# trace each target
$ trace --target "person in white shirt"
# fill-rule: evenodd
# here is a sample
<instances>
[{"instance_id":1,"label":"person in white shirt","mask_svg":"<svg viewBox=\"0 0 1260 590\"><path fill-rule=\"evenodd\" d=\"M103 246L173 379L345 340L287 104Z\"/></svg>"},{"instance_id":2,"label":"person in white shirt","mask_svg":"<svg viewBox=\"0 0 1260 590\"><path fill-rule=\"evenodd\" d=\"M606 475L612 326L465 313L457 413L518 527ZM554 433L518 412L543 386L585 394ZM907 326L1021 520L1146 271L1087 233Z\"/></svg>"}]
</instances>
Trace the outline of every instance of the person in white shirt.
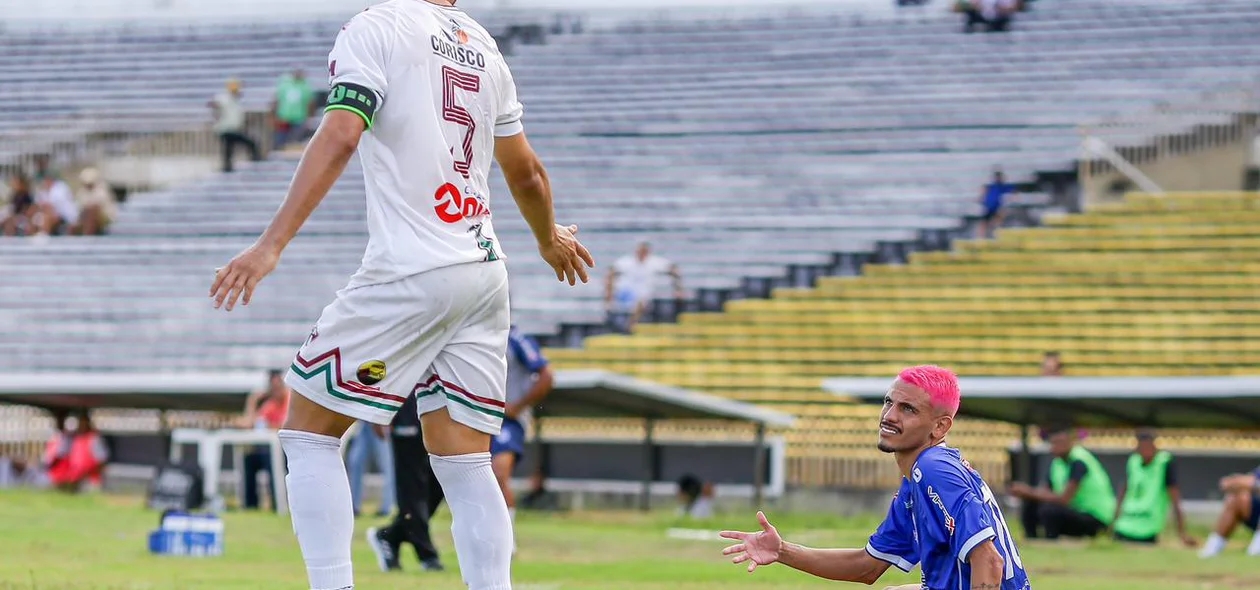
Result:
<instances>
[{"instance_id":1,"label":"person in white shirt","mask_svg":"<svg viewBox=\"0 0 1260 590\"><path fill-rule=\"evenodd\" d=\"M0 456L0 489L21 488L34 488L41 489L49 487L48 476L34 466L28 461L21 457L6 457Z\"/></svg>"},{"instance_id":2,"label":"person in white shirt","mask_svg":"<svg viewBox=\"0 0 1260 590\"><path fill-rule=\"evenodd\" d=\"M260 238L216 272L210 293L216 307L248 306L257 284L277 266L281 253L344 170L356 148L364 171L369 239L361 267L325 309L285 377L295 393L279 437L288 460L291 514L312 590L352 589L351 541L354 529L347 473L340 454L341 436L356 419L387 426L407 399L415 397L431 467L447 498L461 574L470 590L509 590L513 538L508 509L493 472L489 448L505 417L509 306L506 257L493 229L488 178L493 157L534 236L541 256L564 283L586 282L594 260L574 236L578 227L556 225L547 172L525 137L521 107L509 68L491 35L450 0L389 0L357 14L343 27L329 56L330 92L322 123L306 148L285 200Z\"/></svg>"},{"instance_id":3,"label":"person in white shirt","mask_svg":"<svg viewBox=\"0 0 1260 590\"><path fill-rule=\"evenodd\" d=\"M79 222L79 209L74 200L73 193L69 185L53 176L47 176L40 180L40 185L35 195L35 202L37 213L33 221L38 234L49 235L59 228L69 231Z\"/></svg>"},{"instance_id":4,"label":"person in white shirt","mask_svg":"<svg viewBox=\"0 0 1260 590\"><path fill-rule=\"evenodd\" d=\"M83 235L100 235L116 215L117 211L117 205L107 185L101 181L100 174L96 168L84 168L80 173L81 188L78 194L78 203L80 207L80 222L76 233Z\"/></svg>"},{"instance_id":5,"label":"person in white shirt","mask_svg":"<svg viewBox=\"0 0 1260 590\"><path fill-rule=\"evenodd\" d=\"M208 103L214 117L213 130L219 135L222 148L222 169L225 173L233 171L233 161L236 145L244 145L249 152L252 161L259 161L261 157L257 143L245 134L246 128L246 112L241 102L241 84L239 80L229 79L225 85L225 92L219 94Z\"/></svg>"},{"instance_id":6,"label":"person in white shirt","mask_svg":"<svg viewBox=\"0 0 1260 590\"><path fill-rule=\"evenodd\" d=\"M609 272L605 288L605 303L610 326L619 332L629 332L639 322L647 308L657 294L656 285L661 276L669 275L673 282L673 295L677 298L684 297L681 273L677 266L667 259L652 254L650 242L640 241L637 246L635 253L618 259Z\"/></svg>"}]
</instances>

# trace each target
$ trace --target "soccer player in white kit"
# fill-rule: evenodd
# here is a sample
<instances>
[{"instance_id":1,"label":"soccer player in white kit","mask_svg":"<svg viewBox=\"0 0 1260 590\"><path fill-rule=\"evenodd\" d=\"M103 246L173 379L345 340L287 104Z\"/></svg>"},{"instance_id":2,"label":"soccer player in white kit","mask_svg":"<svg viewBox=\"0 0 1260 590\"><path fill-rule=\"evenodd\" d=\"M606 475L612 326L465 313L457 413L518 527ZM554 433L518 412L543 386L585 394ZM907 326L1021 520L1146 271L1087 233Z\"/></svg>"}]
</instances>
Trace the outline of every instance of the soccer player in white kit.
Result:
<instances>
[{"instance_id":1,"label":"soccer player in white kit","mask_svg":"<svg viewBox=\"0 0 1260 590\"><path fill-rule=\"evenodd\" d=\"M449 502L454 540L464 580L472 590L509 590L513 540L507 508L491 467L489 447L503 420L509 309L505 263L491 223L487 179L493 154L544 258L563 282L587 281L591 255L574 237L577 227L555 225L548 175L523 134L522 111L510 72L491 35L449 0L390 0L358 14L343 27L329 56L331 92L323 121L304 154L283 204L259 240L218 271L210 291L216 307L248 304L259 281L276 267L281 253L342 172L357 147L366 179L369 241L362 265L324 311L285 378L295 392L280 438L288 460L288 491L294 526L313 590L353 589L351 558L353 522L347 474L339 453L340 437L356 419L387 425L407 396L416 395L430 462Z\"/></svg>"}]
</instances>

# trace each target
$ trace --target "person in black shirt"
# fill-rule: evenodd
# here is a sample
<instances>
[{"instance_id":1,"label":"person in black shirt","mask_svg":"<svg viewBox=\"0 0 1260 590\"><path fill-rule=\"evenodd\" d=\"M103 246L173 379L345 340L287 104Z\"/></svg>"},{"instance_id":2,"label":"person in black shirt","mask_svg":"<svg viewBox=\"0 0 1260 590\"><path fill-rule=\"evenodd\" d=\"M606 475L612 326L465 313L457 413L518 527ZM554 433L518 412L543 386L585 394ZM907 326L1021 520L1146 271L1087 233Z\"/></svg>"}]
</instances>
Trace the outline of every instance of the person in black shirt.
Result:
<instances>
[{"instance_id":1,"label":"person in black shirt","mask_svg":"<svg viewBox=\"0 0 1260 590\"><path fill-rule=\"evenodd\" d=\"M381 571L397 571L402 569L399 555L403 542L410 543L414 548L424 571L440 571L444 569L430 535L429 520L444 498L442 489L432 470L424 443L415 399L412 395L398 411L390 428L390 437L393 448L397 511L391 524L383 528L369 528L366 534L367 540L377 557Z\"/></svg>"},{"instance_id":2,"label":"person in black shirt","mask_svg":"<svg viewBox=\"0 0 1260 590\"><path fill-rule=\"evenodd\" d=\"M33 213L34 199L30 189L30 183L24 175L17 173L10 178L10 193L11 212L4 221L2 229L3 235L10 236L21 235L27 231L31 224L30 217Z\"/></svg>"}]
</instances>

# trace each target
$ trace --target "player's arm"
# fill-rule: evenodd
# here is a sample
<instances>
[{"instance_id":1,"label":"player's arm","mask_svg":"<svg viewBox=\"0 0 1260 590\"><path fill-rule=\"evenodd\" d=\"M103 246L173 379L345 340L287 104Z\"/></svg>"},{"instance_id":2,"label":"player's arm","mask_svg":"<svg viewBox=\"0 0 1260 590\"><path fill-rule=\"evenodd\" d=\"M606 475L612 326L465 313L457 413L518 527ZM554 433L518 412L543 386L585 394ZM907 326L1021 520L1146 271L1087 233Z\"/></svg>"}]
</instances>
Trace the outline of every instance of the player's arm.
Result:
<instances>
[{"instance_id":1,"label":"player's arm","mask_svg":"<svg viewBox=\"0 0 1260 590\"><path fill-rule=\"evenodd\" d=\"M1236 474L1222 478L1220 482L1220 488L1222 492L1229 493L1235 493L1254 490L1260 482L1255 474Z\"/></svg>"},{"instance_id":2,"label":"player's arm","mask_svg":"<svg viewBox=\"0 0 1260 590\"><path fill-rule=\"evenodd\" d=\"M232 310L238 298L243 295L243 303L249 305L255 285L276 267L280 254L341 174L355 150L364 131L370 127L387 94L388 87L385 72L395 33L388 18L379 11L366 11L358 14L343 28L329 56L331 89L324 117L315 135L308 144L283 203L261 237L226 266L217 270L210 292L217 308L226 303L227 310Z\"/></svg>"},{"instance_id":3,"label":"player's arm","mask_svg":"<svg viewBox=\"0 0 1260 590\"><path fill-rule=\"evenodd\" d=\"M495 157L501 168L505 181L540 248L550 246L554 241L556 228L551 188L547 172L542 162L522 132L506 137L495 137Z\"/></svg>"},{"instance_id":4,"label":"player's arm","mask_svg":"<svg viewBox=\"0 0 1260 590\"><path fill-rule=\"evenodd\" d=\"M1182 505L1182 496L1178 485L1171 485L1167 488L1172 507L1178 535L1184 545L1191 547L1197 546L1198 542L1195 538L1188 533Z\"/></svg>"},{"instance_id":5,"label":"player's arm","mask_svg":"<svg viewBox=\"0 0 1260 590\"><path fill-rule=\"evenodd\" d=\"M549 394L554 384L554 374L540 348L534 340L527 336L513 330L509 339L509 346L519 361L536 375L533 385L523 398L506 409L507 417L516 418L519 414L528 409L536 406Z\"/></svg>"},{"instance_id":6,"label":"player's arm","mask_svg":"<svg viewBox=\"0 0 1260 590\"><path fill-rule=\"evenodd\" d=\"M1111 523L1111 524L1108 528L1108 536L1110 536L1114 533L1115 527L1121 516L1125 498L1127 494L1127 481L1118 487L1116 498L1118 499Z\"/></svg>"},{"instance_id":7,"label":"player's arm","mask_svg":"<svg viewBox=\"0 0 1260 590\"><path fill-rule=\"evenodd\" d=\"M585 268L594 266L594 259L586 248L580 244L574 236L578 226L563 227L556 224L550 182L541 160L528 142L523 131L508 135L495 137L495 158L499 164L509 189L536 240L541 255L555 270L558 280L566 281L573 286L578 279L585 284L590 279Z\"/></svg>"},{"instance_id":8,"label":"player's arm","mask_svg":"<svg viewBox=\"0 0 1260 590\"><path fill-rule=\"evenodd\" d=\"M256 390L250 393L246 399L240 424L244 428L252 428L256 420L258 406L265 392Z\"/></svg>"},{"instance_id":9,"label":"player's arm","mask_svg":"<svg viewBox=\"0 0 1260 590\"><path fill-rule=\"evenodd\" d=\"M605 287L605 304L611 307L614 297L615 282L618 275L617 266L614 264L609 270L606 280Z\"/></svg>"},{"instance_id":10,"label":"player's arm","mask_svg":"<svg viewBox=\"0 0 1260 590\"><path fill-rule=\"evenodd\" d=\"M879 559L869 553L870 549L815 549L784 541L762 512L758 512L757 517L762 530L757 532L722 531L720 537L739 541L723 550L723 555L732 555L732 563L739 564L749 561L748 571L753 572L758 567L778 562L797 570L830 580L856 582L872 584L892 565L890 561ZM908 570L913 564L907 564L903 567Z\"/></svg>"},{"instance_id":11,"label":"player's arm","mask_svg":"<svg viewBox=\"0 0 1260 590\"><path fill-rule=\"evenodd\" d=\"M780 563L797 570L830 580L873 584L891 567L890 563L873 557L864 549L816 549L785 542L779 559Z\"/></svg>"},{"instance_id":12,"label":"player's arm","mask_svg":"<svg viewBox=\"0 0 1260 590\"><path fill-rule=\"evenodd\" d=\"M966 559L971 567L971 590L1000 590L1003 582L1005 564L1001 555L994 544L991 538L974 547Z\"/></svg>"},{"instance_id":13,"label":"player's arm","mask_svg":"<svg viewBox=\"0 0 1260 590\"><path fill-rule=\"evenodd\" d=\"M554 372L550 366L546 366L537 371L533 385L524 398L507 409L507 416L514 418L526 409L536 407L551 391L554 384Z\"/></svg>"},{"instance_id":14,"label":"player's arm","mask_svg":"<svg viewBox=\"0 0 1260 590\"><path fill-rule=\"evenodd\" d=\"M248 305L257 284L276 267L282 252L343 172L366 126L360 115L344 110L332 110L325 115L314 137L308 144L283 203L260 238L225 267L217 270L210 292L217 309L225 303L228 311L233 309L239 297L243 296L242 304Z\"/></svg>"},{"instance_id":15,"label":"player's arm","mask_svg":"<svg viewBox=\"0 0 1260 590\"><path fill-rule=\"evenodd\" d=\"M680 268L677 264L671 263L670 265L669 274L672 278L674 294L676 298L682 298L684 294L682 273Z\"/></svg>"},{"instance_id":16,"label":"player's arm","mask_svg":"<svg viewBox=\"0 0 1260 590\"><path fill-rule=\"evenodd\" d=\"M328 110L303 155L284 201L271 222L259 240L260 245L276 250L277 254L285 248L344 171L350 159L353 155L366 128L365 120L357 113L345 110Z\"/></svg>"}]
</instances>

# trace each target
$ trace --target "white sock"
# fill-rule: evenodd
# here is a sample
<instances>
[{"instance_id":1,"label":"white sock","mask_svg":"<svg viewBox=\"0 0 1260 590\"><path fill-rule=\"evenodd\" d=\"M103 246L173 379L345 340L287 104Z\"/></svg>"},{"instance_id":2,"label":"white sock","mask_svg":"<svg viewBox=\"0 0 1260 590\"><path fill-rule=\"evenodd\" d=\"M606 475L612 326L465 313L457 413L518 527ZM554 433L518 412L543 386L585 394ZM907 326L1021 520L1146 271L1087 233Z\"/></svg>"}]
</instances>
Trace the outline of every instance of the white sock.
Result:
<instances>
[{"instance_id":1,"label":"white sock","mask_svg":"<svg viewBox=\"0 0 1260 590\"><path fill-rule=\"evenodd\" d=\"M513 541L512 524L506 504L492 469L489 452L443 457L430 454L431 466L444 491L452 519L452 533L461 573L470 590L511 590L510 569Z\"/></svg>"},{"instance_id":2,"label":"white sock","mask_svg":"<svg viewBox=\"0 0 1260 590\"><path fill-rule=\"evenodd\" d=\"M1229 540L1214 532L1209 536L1199 554L1200 557L1205 558L1213 557L1222 552L1228 543Z\"/></svg>"},{"instance_id":3,"label":"white sock","mask_svg":"<svg viewBox=\"0 0 1260 590\"><path fill-rule=\"evenodd\" d=\"M351 546L354 526L348 477L340 452L341 440L335 437L293 430L280 430L278 435L287 458L289 471L286 480L292 522L307 569L311 590L347 590L353 588L353 573L351 561Z\"/></svg>"},{"instance_id":4,"label":"white sock","mask_svg":"<svg viewBox=\"0 0 1260 590\"><path fill-rule=\"evenodd\" d=\"M1260 556L1260 530L1254 534L1254 535L1251 541L1248 546L1247 550L1247 554L1251 556Z\"/></svg>"},{"instance_id":5,"label":"white sock","mask_svg":"<svg viewBox=\"0 0 1260 590\"><path fill-rule=\"evenodd\" d=\"M515 524L516 508L513 506L509 506L508 509L509 518L511 525L513 534L512 535L513 540L512 547L512 552L514 556L518 549L516 542L515 531Z\"/></svg>"}]
</instances>

